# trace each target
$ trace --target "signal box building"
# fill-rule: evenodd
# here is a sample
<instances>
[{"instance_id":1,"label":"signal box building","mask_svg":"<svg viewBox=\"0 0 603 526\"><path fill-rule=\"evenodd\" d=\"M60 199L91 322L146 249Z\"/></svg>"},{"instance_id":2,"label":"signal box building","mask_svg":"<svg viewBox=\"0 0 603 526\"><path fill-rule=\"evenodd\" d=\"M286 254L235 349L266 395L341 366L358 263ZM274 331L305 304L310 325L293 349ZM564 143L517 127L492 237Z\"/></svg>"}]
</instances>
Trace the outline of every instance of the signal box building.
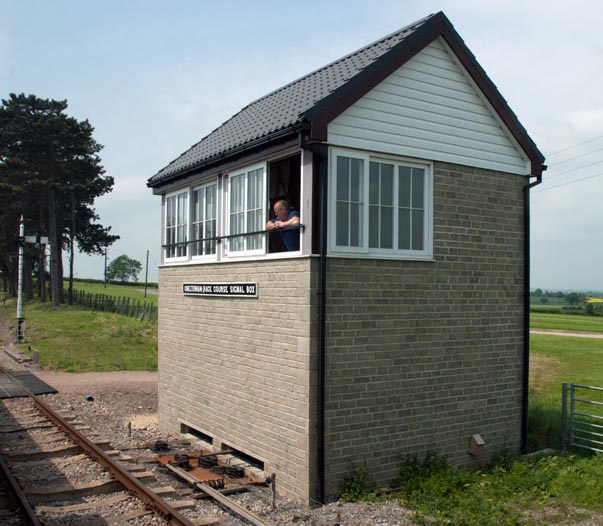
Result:
<instances>
[{"instance_id":1,"label":"signal box building","mask_svg":"<svg viewBox=\"0 0 603 526\"><path fill-rule=\"evenodd\" d=\"M148 184L161 199L163 252L159 282L159 411L162 428L173 433L186 431L206 440L216 450L232 449L276 476L278 491L304 502L336 497L347 474L365 462L373 479L385 486L399 471L403 457L434 451L459 468L481 464L503 450L518 451L526 444L528 324L529 187L540 182L544 158L445 15L441 12L418 21L254 101L149 179ZM266 226L283 199L299 214L299 223L283 229L276 223ZM299 241L299 249L288 250L285 237Z\"/></svg>"}]
</instances>

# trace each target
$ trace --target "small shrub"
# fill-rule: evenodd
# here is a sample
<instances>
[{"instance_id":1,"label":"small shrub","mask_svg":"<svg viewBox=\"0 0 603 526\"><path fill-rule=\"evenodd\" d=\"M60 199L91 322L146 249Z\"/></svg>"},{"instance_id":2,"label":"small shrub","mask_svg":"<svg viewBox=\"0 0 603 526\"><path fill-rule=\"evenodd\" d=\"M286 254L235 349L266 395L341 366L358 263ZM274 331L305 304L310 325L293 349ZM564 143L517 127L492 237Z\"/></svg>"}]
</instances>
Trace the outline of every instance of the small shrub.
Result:
<instances>
[{"instance_id":1,"label":"small shrub","mask_svg":"<svg viewBox=\"0 0 603 526\"><path fill-rule=\"evenodd\" d=\"M344 481L341 499L348 502L355 502L363 500L368 500L374 493L378 489L378 485L371 479L367 465L366 464L354 470L350 476Z\"/></svg>"}]
</instances>

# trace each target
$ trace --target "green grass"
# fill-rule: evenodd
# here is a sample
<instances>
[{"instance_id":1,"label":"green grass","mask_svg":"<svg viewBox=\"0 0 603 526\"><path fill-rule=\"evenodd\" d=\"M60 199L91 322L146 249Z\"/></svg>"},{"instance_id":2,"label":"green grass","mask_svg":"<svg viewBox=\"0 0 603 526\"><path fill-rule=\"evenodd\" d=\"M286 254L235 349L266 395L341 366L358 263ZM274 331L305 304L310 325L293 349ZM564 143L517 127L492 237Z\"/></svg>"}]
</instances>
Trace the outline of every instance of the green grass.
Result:
<instances>
[{"instance_id":1,"label":"green grass","mask_svg":"<svg viewBox=\"0 0 603 526\"><path fill-rule=\"evenodd\" d=\"M588 316L548 313L536 312L532 312L530 318L530 328L541 329L566 330L575 331L603 333L603 317L599 316Z\"/></svg>"},{"instance_id":2,"label":"green grass","mask_svg":"<svg viewBox=\"0 0 603 526\"><path fill-rule=\"evenodd\" d=\"M31 354L28 347L39 351L40 364L45 368L71 372L138 370L146 370L153 371L157 369L157 327L147 322L111 313L92 311L76 306L62 306L54 309L49 302L41 303L36 300L24 303L25 330L26 344L21 346L22 351ZM0 309L0 322L14 327L15 303L14 298Z\"/></svg>"},{"instance_id":3,"label":"green grass","mask_svg":"<svg viewBox=\"0 0 603 526\"><path fill-rule=\"evenodd\" d=\"M561 395L562 383L573 383L597 386L603 386L603 339L567 337L540 335L531 335L531 354L529 407L529 448L533 450L549 447L561 448Z\"/></svg>"},{"instance_id":4,"label":"green grass","mask_svg":"<svg viewBox=\"0 0 603 526\"><path fill-rule=\"evenodd\" d=\"M74 281L74 290L95 294L103 294L107 296L113 296L130 298L134 300L143 303L146 301L152 303L157 306L158 295L157 294L157 288L147 287L147 298L144 297L144 283L137 287L131 286L108 284L106 289L102 283L98 283L80 282ZM65 291L68 287L68 283L66 280L64 283Z\"/></svg>"},{"instance_id":5,"label":"green grass","mask_svg":"<svg viewBox=\"0 0 603 526\"><path fill-rule=\"evenodd\" d=\"M603 457L547 456L517 458L503 457L488 469L454 473L443 459L428 455L424 460L408 459L403 465L400 476L393 482L393 486L401 489L400 493L385 498L398 500L416 511L417 524L435 526L519 526L551 524L568 520L577 521L585 517L584 510L603 512L603 485L600 481L600 474L603 469Z\"/></svg>"}]
</instances>

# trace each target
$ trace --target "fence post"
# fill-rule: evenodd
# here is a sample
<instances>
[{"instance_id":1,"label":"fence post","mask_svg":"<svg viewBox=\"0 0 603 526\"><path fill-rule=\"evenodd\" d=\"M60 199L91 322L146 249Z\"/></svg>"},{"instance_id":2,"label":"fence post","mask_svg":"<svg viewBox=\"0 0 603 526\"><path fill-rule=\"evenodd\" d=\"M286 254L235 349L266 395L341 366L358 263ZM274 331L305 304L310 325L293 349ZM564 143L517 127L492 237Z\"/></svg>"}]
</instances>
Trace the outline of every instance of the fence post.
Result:
<instances>
[{"instance_id":1,"label":"fence post","mask_svg":"<svg viewBox=\"0 0 603 526\"><path fill-rule=\"evenodd\" d=\"M566 428L567 424L567 394L568 388L567 383L562 383L562 412L561 433L562 449L562 453L567 453L567 432Z\"/></svg>"}]
</instances>

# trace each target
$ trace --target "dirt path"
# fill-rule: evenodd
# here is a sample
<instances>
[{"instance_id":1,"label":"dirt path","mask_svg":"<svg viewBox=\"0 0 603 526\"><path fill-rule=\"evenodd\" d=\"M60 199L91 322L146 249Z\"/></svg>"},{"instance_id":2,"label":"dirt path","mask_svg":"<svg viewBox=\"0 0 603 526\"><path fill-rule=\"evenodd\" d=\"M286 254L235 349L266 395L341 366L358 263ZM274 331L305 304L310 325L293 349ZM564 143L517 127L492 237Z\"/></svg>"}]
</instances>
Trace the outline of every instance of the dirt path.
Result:
<instances>
[{"instance_id":1,"label":"dirt path","mask_svg":"<svg viewBox=\"0 0 603 526\"><path fill-rule=\"evenodd\" d=\"M547 335L559 336L572 337L584 338L603 339L603 333L582 332L570 331L566 331L546 329L531 329L530 332L532 334Z\"/></svg>"}]
</instances>

